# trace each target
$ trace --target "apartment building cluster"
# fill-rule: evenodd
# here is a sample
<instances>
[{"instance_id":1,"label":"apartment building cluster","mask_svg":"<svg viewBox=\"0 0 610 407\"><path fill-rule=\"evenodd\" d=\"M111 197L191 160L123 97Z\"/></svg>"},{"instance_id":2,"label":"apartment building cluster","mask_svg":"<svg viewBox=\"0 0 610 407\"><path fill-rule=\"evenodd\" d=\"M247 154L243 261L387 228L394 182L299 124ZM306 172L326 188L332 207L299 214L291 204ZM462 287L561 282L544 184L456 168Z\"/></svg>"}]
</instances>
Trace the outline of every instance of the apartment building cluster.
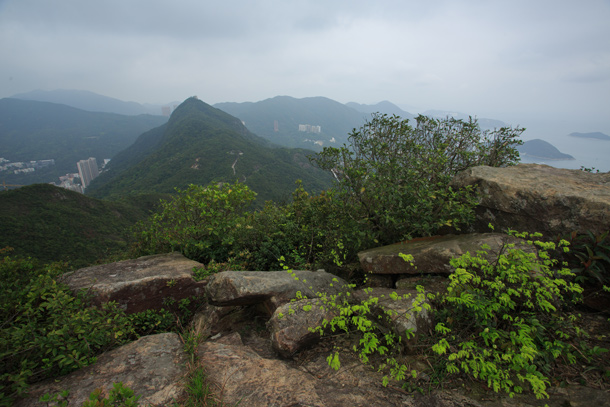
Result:
<instances>
[{"instance_id":1,"label":"apartment building cluster","mask_svg":"<svg viewBox=\"0 0 610 407\"><path fill-rule=\"evenodd\" d=\"M0 173L5 171L13 174L30 173L47 166L55 165L55 159L40 160L20 162L11 162L10 160L0 157Z\"/></svg>"},{"instance_id":2,"label":"apartment building cluster","mask_svg":"<svg viewBox=\"0 0 610 407\"><path fill-rule=\"evenodd\" d=\"M299 124L298 128L300 133L301 132L320 134L321 132L321 126L317 125L303 124Z\"/></svg>"}]
</instances>

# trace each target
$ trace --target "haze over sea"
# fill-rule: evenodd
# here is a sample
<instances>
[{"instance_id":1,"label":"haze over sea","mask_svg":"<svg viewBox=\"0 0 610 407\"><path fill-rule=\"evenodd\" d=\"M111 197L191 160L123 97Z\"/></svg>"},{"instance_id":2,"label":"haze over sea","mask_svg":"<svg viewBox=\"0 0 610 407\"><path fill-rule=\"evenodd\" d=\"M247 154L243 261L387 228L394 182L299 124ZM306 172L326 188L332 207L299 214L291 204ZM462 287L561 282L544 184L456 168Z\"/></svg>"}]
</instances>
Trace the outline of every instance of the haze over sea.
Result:
<instances>
[{"instance_id":1,"label":"haze over sea","mask_svg":"<svg viewBox=\"0 0 610 407\"><path fill-rule=\"evenodd\" d=\"M539 137L550 143L562 152L573 156L576 160L548 160L529 157L521 157L521 162L530 163L546 164L557 168L578 169L582 167L589 168L594 168L602 172L606 172L610 171L610 140L603 140L587 138L579 138L566 135L565 136L547 137ZM531 139L524 137L526 140Z\"/></svg>"}]
</instances>

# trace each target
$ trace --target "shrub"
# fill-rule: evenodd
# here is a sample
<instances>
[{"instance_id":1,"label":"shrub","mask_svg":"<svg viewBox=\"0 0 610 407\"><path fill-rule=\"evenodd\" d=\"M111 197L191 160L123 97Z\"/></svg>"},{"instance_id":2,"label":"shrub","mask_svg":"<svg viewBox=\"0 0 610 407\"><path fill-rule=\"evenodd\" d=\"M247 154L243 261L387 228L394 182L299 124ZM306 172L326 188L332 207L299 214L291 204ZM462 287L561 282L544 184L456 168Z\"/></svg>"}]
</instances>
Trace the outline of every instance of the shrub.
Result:
<instances>
[{"instance_id":1,"label":"shrub","mask_svg":"<svg viewBox=\"0 0 610 407\"><path fill-rule=\"evenodd\" d=\"M10 405L11 399L27 390L29 383L51 377L59 376L94 362L97 354L133 339L133 332L129 318L114 304L109 303L100 308L91 306L83 294L73 295L68 288L55 279L63 270L62 265L40 266L31 260L6 255L0 262L0 298L7 299L1 303L0 314L2 320L0 332L0 405Z\"/></svg>"},{"instance_id":2,"label":"shrub","mask_svg":"<svg viewBox=\"0 0 610 407\"><path fill-rule=\"evenodd\" d=\"M178 195L169 201L161 202L161 213L154 214L147 222L139 224L136 233L137 243L134 251L139 255L159 253L177 250L189 258L206 263L211 260L224 261L228 256L235 239L235 234L243 225L243 212L257 195L244 184L236 183L235 184L211 185L207 187L191 185L185 190L177 189Z\"/></svg>"},{"instance_id":3,"label":"shrub","mask_svg":"<svg viewBox=\"0 0 610 407\"><path fill-rule=\"evenodd\" d=\"M322 168L331 171L338 181L335 186L338 195L349 208L350 216L367 223L367 228L380 243L394 243L407 237L426 236L436 233L443 226L459 227L472 219L475 202L473 189L467 188L455 191L448 186L452 176L462 170L475 165L503 166L517 163L519 155L515 147L521 143L518 137L524 129L503 128L491 132L480 130L476 120L466 122L450 118L441 120L418 116L416 128L398 117L377 114L361 128L352 132L349 137L350 145L339 148L325 148L313 161Z\"/></svg>"},{"instance_id":4,"label":"shrub","mask_svg":"<svg viewBox=\"0 0 610 407\"><path fill-rule=\"evenodd\" d=\"M560 267L549 255L547 251L555 249L555 243L536 240L540 235L510 233L527 240L527 244L534 250L525 250L507 242L492 261L488 260L488 246L474 255L468 253L450 262L455 269L451 276L447 294L441 297L438 307L443 310L437 317L439 321L435 329L440 338L431 349L446 360L446 373L451 374L466 374L483 381L494 391L504 391L510 394L519 393L525 388L531 389L538 398L547 397L546 388L550 382L547 375L556 363L575 363L579 350L572 346L572 342L580 333L563 309L572 295L582 291L581 287L572 282L574 275L569 269ZM560 246L566 246L568 242L562 241Z\"/></svg>"}]
</instances>

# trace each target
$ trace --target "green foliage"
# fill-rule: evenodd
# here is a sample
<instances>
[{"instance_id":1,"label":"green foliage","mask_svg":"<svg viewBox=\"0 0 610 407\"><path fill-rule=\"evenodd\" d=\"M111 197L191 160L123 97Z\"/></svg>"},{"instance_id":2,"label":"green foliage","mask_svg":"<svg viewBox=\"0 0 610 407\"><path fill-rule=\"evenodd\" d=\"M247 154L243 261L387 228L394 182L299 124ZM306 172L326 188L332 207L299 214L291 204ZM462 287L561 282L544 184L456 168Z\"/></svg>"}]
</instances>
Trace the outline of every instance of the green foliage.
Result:
<instances>
[{"instance_id":1,"label":"green foliage","mask_svg":"<svg viewBox=\"0 0 610 407\"><path fill-rule=\"evenodd\" d=\"M14 190L0 192L0 231L0 247L11 246L18 255L34 257L43 262L68 261L71 268L84 267L113 256L119 256L126 251L131 240L129 231L131 227L148 216L151 205L146 201L146 197L135 197L127 202L110 202L89 198L81 194L46 184L37 184Z\"/></svg>"},{"instance_id":2,"label":"green foliage","mask_svg":"<svg viewBox=\"0 0 610 407\"><path fill-rule=\"evenodd\" d=\"M476 120L466 122L450 118L441 120L418 116L416 128L397 116L376 115L361 128L352 132L349 137L351 145L338 148L325 148L313 161L322 168L331 171L339 181L335 187L341 199L345 200L352 217L366 221L368 228L381 243L394 243L408 236L427 236L435 233L443 226L458 227L472 219L475 202L474 191L468 188L455 191L448 185L451 179L457 172L476 165L502 166L514 164L518 159L518 153L515 147L521 143L518 137L524 129L501 128L492 132L480 130Z\"/></svg>"},{"instance_id":3,"label":"green foliage","mask_svg":"<svg viewBox=\"0 0 610 407\"><path fill-rule=\"evenodd\" d=\"M589 231L585 234L580 234L574 232L564 238L570 243L570 250L567 252L561 251L557 254L566 261L574 274L576 275L575 280L582 284L607 284L610 280L610 231L596 235Z\"/></svg>"},{"instance_id":4,"label":"green foliage","mask_svg":"<svg viewBox=\"0 0 610 407\"><path fill-rule=\"evenodd\" d=\"M107 398L102 396L102 389L97 389L91 393L88 401L83 404L83 407L136 407L139 405L138 400L142 397L139 395L135 395L133 390L125 386L120 382L116 383L113 383L113 388L111 389Z\"/></svg>"},{"instance_id":5,"label":"green foliage","mask_svg":"<svg viewBox=\"0 0 610 407\"><path fill-rule=\"evenodd\" d=\"M161 203L161 212L153 215L148 222L140 224L137 234L138 244L135 251L140 254L148 254L165 252L177 250L190 258L206 263L211 260L222 261L228 258L229 252L234 242L236 233L243 227L243 212L254 199L256 194L245 185L240 183L235 184L211 185L207 187L191 185L185 190L178 190L178 195L171 200Z\"/></svg>"},{"instance_id":6,"label":"green foliage","mask_svg":"<svg viewBox=\"0 0 610 407\"><path fill-rule=\"evenodd\" d=\"M579 335L573 323L561 312L568 298L582 291L581 287L571 281L575 275L567 268L557 268L557 261L549 256L548 251L556 249L554 243L535 240L539 235L510 233L527 240L530 249L519 248L512 243L506 243L499 252L492 256L494 260L490 261L485 247L475 255L468 253L450 262L456 271L451 275L447 295L441 297L438 305L443 311L437 318L436 331L440 338L431 349L447 361L445 368L448 374L466 374L483 381L494 391L504 391L512 395L528 387L538 398L547 397L546 389L550 382L547 374L556 363L574 363L578 355L570 341ZM562 241L560 245L565 246L568 242Z\"/></svg>"},{"instance_id":7,"label":"green foliage","mask_svg":"<svg viewBox=\"0 0 610 407\"><path fill-rule=\"evenodd\" d=\"M372 243L363 229L364 224L349 217L349 210L333 191L324 192L318 195L310 195L298 181L294 192L292 202L281 206L268 202L262 210L248 215L247 226L238 240L238 250L245 250L248 254L246 262L251 269L264 270L279 269L283 264L293 268L320 268L331 269L335 266L355 261L357 252L364 246ZM280 263L279 257L284 258Z\"/></svg>"},{"instance_id":8,"label":"green foliage","mask_svg":"<svg viewBox=\"0 0 610 407\"><path fill-rule=\"evenodd\" d=\"M0 336L0 404L27 390L29 383L46 378L62 375L91 363L95 360L97 354L128 341L134 334L129 318L114 303L109 303L100 308L90 306L83 295L74 296L67 287L57 281L57 276L64 271L60 265L40 266L29 259L8 256L4 253L5 257L0 261L0 296L3 300L0 310L1 325Z\"/></svg>"}]
</instances>

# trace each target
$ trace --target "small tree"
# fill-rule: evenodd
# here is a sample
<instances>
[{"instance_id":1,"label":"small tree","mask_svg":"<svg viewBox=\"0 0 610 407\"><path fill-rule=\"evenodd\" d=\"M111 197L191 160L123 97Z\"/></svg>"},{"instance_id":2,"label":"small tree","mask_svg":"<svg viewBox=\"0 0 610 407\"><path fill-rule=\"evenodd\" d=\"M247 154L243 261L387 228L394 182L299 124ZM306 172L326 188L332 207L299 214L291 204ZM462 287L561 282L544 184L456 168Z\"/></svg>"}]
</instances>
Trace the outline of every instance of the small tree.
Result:
<instances>
[{"instance_id":1,"label":"small tree","mask_svg":"<svg viewBox=\"0 0 610 407\"><path fill-rule=\"evenodd\" d=\"M206 187L191 184L185 191L177 189L178 195L171 200L161 203L161 211L151 216L146 223L141 223L136 233L138 243L136 248L137 254L151 254L177 250L190 258L207 263L211 260L220 261L226 260L234 242L236 230L243 225L243 212L255 198L256 193L250 190L244 183L213 185Z\"/></svg>"},{"instance_id":2,"label":"small tree","mask_svg":"<svg viewBox=\"0 0 610 407\"><path fill-rule=\"evenodd\" d=\"M331 171L338 182L335 187L352 208L351 215L367 221L371 230L381 243L391 243L410 236L424 236L433 234L444 225L458 227L471 219L475 202L473 190L468 188L456 191L449 187L450 180L457 172L476 165L504 166L517 163L519 155L515 147L521 143L518 138L524 129L506 127L492 131L482 131L475 118L467 122L450 118L440 120L419 116L414 127L398 117L377 114L359 130L354 130L349 137L351 145L338 148L325 148L313 161L322 168Z\"/></svg>"}]
</instances>

